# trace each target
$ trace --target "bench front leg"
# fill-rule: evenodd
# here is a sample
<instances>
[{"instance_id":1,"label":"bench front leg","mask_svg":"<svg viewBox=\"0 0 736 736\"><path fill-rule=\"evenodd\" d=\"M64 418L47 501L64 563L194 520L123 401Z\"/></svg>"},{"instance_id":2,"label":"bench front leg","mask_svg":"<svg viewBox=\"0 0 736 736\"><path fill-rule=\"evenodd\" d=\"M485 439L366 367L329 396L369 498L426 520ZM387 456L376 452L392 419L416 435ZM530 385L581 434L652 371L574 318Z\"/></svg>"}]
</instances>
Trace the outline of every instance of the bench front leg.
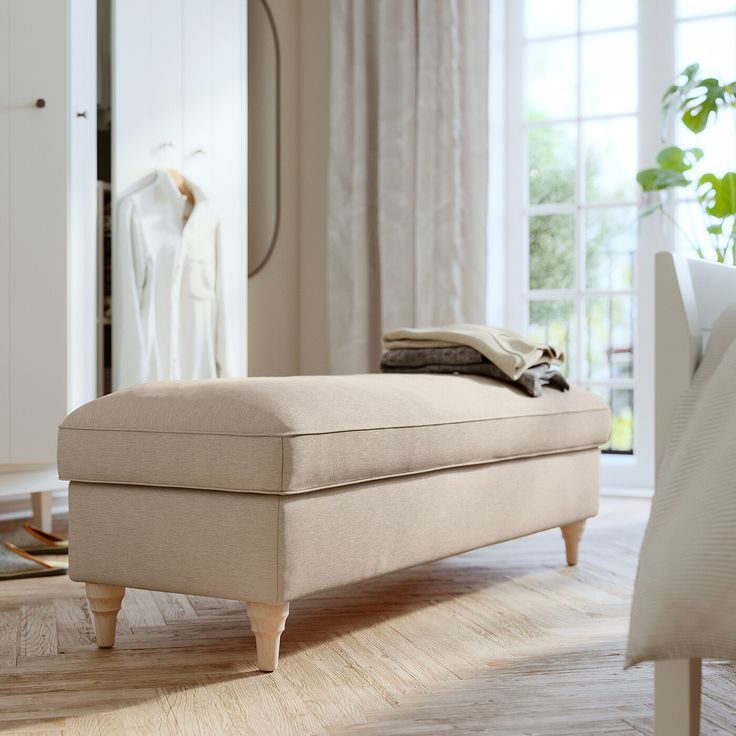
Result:
<instances>
[{"instance_id":1,"label":"bench front leg","mask_svg":"<svg viewBox=\"0 0 736 736\"><path fill-rule=\"evenodd\" d=\"M578 553L580 541L582 537L585 526L585 520L580 520L561 527L562 535L565 543L567 564L574 567L578 561Z\"/></svg>"},{"instance_id":2,"label":"bench front leg","mask_svg":"<svg viewBox=\"0 0 736 736\"><path fill-rule=\"evenodd\" d=\"M92 583L86 583L86 594L94 619L97 647L102 648L110 648L114 645L117 615L120 609L125 592L125 588L121 586Z\"/></svg>"},{"instance_id":3,"label":"bench front leg","mask_svg":"<svg viewBox=\"0 0 736 736\"><path fill-rule=\"evenodd\" d=\"M253 602L246 602L246 610L250 621L251 629L256 637L257 659L258 669L264 672L274 672L278 666L280 640L289 612L289 603L272 604Z\"/></svg>"}]
</instances>

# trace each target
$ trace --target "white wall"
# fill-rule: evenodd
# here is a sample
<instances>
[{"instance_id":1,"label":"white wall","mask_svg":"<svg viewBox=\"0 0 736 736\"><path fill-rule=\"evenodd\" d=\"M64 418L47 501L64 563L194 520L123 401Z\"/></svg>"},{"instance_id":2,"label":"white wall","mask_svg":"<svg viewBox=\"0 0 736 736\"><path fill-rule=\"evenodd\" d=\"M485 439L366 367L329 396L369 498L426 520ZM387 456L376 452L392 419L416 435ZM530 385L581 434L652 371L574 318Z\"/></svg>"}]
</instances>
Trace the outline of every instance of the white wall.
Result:
<instances>
[{"instance_id":1,"label":"white wall","mask_svg":"<svg viewBox=\"0 0 736 736\"><path fill-rule=\"evenodd\" d=\"M300 297L299 305L300 372L304 374L322 374L330 372L327 338L326 250L327 244L327 173L329 146L330 82L330 0L310 0L302 3L300 84L301 98L300 141L302 183L300 197Z\"/></svg>"},{"instance_id":2,"label":"white wall","mask_svg":"<svg viewBox=\"0 0 736 736\"><path fill-rule=\"evenodd\" d=\"M325 282L327 153L329 122L329 0L269 0L279 34L282 58L282 216L279 238L270 261L249 283L249 375L286 375L302 373L326 373L328 369L326 333L326 291Z\"/></svg>"}]
</instances>

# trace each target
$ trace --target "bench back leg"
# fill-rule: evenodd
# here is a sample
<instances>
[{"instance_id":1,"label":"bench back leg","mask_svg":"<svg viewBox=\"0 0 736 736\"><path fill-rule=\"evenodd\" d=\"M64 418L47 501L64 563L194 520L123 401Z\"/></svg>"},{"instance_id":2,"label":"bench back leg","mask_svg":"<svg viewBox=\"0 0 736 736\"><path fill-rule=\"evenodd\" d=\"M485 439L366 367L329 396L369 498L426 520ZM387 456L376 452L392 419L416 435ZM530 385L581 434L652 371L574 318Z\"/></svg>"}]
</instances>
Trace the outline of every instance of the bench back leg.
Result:
<instances>
[{"instance_id":1,"label":"bench back leg","mask_svg":"<svg viewBox=\"0 0 736 736\"><path fill-rule=\"evenodd\" d=\"M289 603L271 604L252 602L246 602L246 610L250 621L251 629L256 637L257 659L258 669L264 672L271 672L276 670L278 666L280 639L289 611Z\"/></svg>"},{"instance_id":2,"label":"bench back leg","mask_svg":"<svg viewBox=\"0 0 736 736\"><path fill-rule=\"evenodd\" d=\"M94 583L86 583L86 593L94 619L97 645L100 648L109 648L113 646L115 641L115 633L117 616L120 609L125 592L125 588L120 586Z\"/></svg>"},{"instance_id":3,"label":"bench back leg","mask_svg":"<svg viewBox=\"0 0 736 736\"><path fill-rule=\"evenodd\" d=\"M585 520L581 520L561 527L562 535L565 543L567 564L574 567L578 561L578 556L579 544L582 537L585 526Z\"/></svg>"}]
</instances>

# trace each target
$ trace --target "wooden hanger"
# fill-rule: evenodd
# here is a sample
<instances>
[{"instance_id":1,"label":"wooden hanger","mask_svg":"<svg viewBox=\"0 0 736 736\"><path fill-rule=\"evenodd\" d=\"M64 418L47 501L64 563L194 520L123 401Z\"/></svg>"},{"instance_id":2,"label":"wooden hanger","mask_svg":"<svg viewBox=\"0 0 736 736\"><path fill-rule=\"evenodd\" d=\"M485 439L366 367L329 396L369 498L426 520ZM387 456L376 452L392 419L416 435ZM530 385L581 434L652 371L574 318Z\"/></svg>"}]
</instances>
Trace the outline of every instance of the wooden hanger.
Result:
<instances>
[{"instance_id":1,"label":"wooden hanger","mask_svg":"<svg viewBox=\"0 0 736 736\"><path fill-rule=\"evenodd\" d=\"M181 172L175 169L168 169L167 173L175 184L182 195L186 197L193 206L195 201L193 193L187 184L187 183Z\"/></svg>"}]
</instances>

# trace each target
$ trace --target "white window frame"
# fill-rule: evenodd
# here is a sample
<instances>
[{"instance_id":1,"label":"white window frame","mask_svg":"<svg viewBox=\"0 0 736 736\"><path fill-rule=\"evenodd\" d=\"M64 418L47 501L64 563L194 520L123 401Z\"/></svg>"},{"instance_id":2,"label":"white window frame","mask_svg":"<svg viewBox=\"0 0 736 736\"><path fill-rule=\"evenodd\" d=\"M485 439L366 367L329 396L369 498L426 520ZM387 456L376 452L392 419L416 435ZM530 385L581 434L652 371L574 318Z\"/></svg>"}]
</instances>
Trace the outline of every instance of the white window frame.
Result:
<instances>
[{"instance_id":1,"label":"white window frame","mask_svg":"<svg viewBox=\"0 0 736 736\"><path fill-rule=\"evenodd\" d=\"M524 125L523 0L491 0L490 40L491 44L489 105L491 138L490 148L488 307L488 322L502 322L519 331L526 331L525 295L528 282L528 249L521 247L527 240L524 224L526 184ZM650 494L654 480L654 253L659 250L674 250L674 232L656 217L640 220L636 264L634 335L634 455L601 454L601 483L614 492ZM638 41L638 168L652 165L661 146L660 100L663 92L674 77L675 0L639 0ZM498 181L506 181L501 205L497 202ZM503 116L497 114L499 98L505 101ZM576 299L582 293L572 290L569 294ZM499 27L506 31L500 39ZM499 93L499 84L506 87ZM586 291L588 297L597 293Z\"/></svg>"}]
</instances>

